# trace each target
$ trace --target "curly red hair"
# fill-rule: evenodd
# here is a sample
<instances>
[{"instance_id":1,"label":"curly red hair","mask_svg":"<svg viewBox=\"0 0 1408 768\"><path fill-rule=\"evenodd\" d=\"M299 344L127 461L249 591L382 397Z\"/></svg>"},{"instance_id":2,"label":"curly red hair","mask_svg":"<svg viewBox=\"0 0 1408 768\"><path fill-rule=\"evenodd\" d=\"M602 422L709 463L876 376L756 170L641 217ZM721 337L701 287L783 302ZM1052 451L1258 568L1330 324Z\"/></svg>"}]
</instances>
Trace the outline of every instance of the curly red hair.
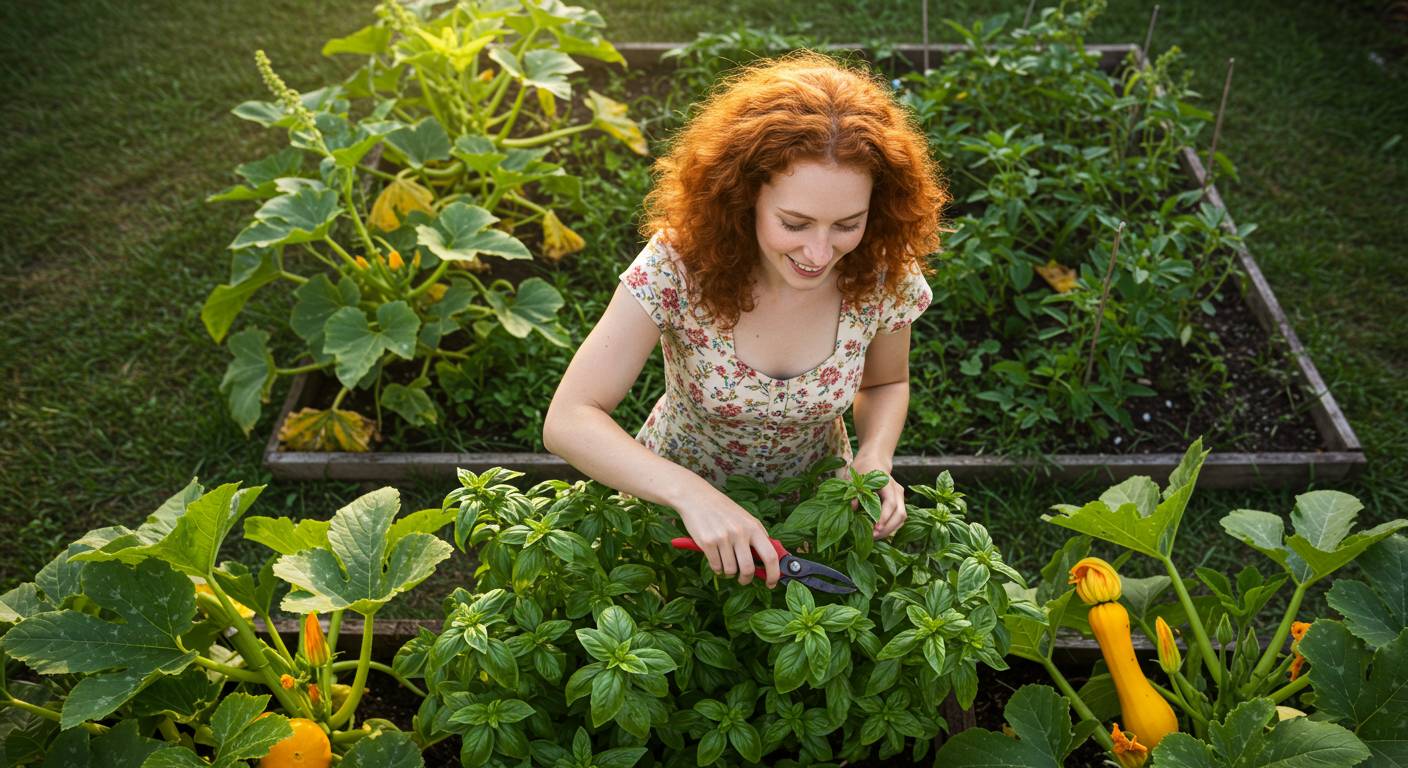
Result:
<instances>
[{"instance_id":1,"label":"curly red hair","mask_svg":"<svg viewBox=\"0 0 1408 768\"><path fill-rule=\"evenodd\" d=\"M948 200L924 136L881 79L814 52L803 51L751 65L721 82L677 136L668 154L656 161L656 184L646 198L643 235L665 232L687 271L691 300L718 324L730 329L753 304L750 286L753 267L760 255L755 227L755 205L761 186L799 161L816 160L868 169L874 181L865 234L856 249L837 265L838 285L848 303L881 295L896 296L908 271L928 272L927 256L939 249L940 212Z\"/></svg>"}]
</instances>

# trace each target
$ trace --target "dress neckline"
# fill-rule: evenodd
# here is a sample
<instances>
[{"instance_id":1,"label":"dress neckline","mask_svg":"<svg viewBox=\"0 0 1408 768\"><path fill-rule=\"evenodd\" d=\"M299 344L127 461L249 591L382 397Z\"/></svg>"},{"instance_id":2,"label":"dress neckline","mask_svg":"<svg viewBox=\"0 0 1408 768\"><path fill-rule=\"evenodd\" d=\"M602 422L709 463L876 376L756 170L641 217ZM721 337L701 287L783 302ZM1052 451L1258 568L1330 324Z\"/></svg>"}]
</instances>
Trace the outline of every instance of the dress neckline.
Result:
<instances>
[{"instance_id":1,"label":"dress neckline","mask_svg":"<svg viewBox=\"0 0 1408 768\"><path fill-rule=\"evenodd\" d=\"M789 382L799 380L809 376L824 368L836 358L842 347L842 337L846 322L845 319L848 302L842 294L837 317L835 335L831 353L824 359L809 369L789 377L781 378L773 376L756 368L742 359L738 352L735 341L735 327L721 333L726 340L732 359L741 366L772 382Z\"/></svg>"}]
</instances>

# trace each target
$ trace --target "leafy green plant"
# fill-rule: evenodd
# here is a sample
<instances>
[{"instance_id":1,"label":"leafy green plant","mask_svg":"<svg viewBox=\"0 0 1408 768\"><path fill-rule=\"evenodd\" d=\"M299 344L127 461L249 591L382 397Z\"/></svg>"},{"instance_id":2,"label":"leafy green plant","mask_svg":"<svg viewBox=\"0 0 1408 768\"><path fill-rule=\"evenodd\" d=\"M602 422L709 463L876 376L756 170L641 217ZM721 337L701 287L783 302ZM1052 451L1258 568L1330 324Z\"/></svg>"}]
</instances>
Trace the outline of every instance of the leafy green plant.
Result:
<instances>
[{"instance_id":1,"label":"leafy green plant","mask_svg":"<svg viewBox=\"0 0 1408 768\"><path fill-rule=\"evenodd\" d=\"M147 768L243 765L291 734L288 718L305 718L330 735L347 765L421 766L420 751L412 736L374 720L351 727L372 669L397 677L389 667L371 661L375 614L389 601L425 580L452 549L432 534L447 521L438 509L400 517L397 491L386 487L353 501L325 521L251 517L244 520L245 538L269 545L276 553L257 572L236 561L216 562L222 543L263 490L229 484L207 491L194 480L135 529L118 526L97 529L77 540L29 581L0 597L0 623L12 625L1 637L6 668L14 659L43 677L39 684L0 677L0 708L8 722L0 726L8 765L78 763L72 755L113 751ZM284 584L289 588L279 604L284 611L309 615L300 646L290 650L277 633L256 634L255 617L272 627L274 601ZM334 661L332 652L345 610L363 617L360 653L355 661ZM331 639L324 638L314 610L331 614ZM339 674L353 673L350 687L336 683ZM271 694L280 711L264 716Z\"/></svg>"},{"instance_id":2,"label":"leafy green plant","mask_svg":"<svg viewBox=\"0 0 1408 768\"><path fill-rule=\"evenodd\" d=\"M448 600L444 629L409 642L392 665L404 677L423 677L429 694L415 722L422 743L458 736L465 766L515 763L529 756L584 761L597 750L612 748L614 765L733 765L796 759L804 764L908 753L918 760L943 726L933 713L950 693L965 707L976 697L978 663L1001 669L1009 638L1001 619L1016 610L1041 620L1033 605L1009 599L1002 585L1021 578L1005 564L983 526L963 520L966 504L945 473L934 485L913 488L924 501L889 542L871 539L881 473L846 480L830 477L838 464L825 462L773 489L738 477L729 484L729 495L773 524L770 530L793 550L844 568L860 589L843 599L813 594L797 581L775 591L718 580L699 556L672 549L667 542L679 533L659 507L586 483L545 482L522 492L508 482L518 474L494 469L481 475L460 471L461 487L446 497L445 512L456 515L456 542L477 549L480 559L473 590L460 589Z\"/></svg>"},{"instance_id":3,"label":"leafy green plant","mask_svg":"<svg viewBox=\"0 0 1408 768\"><path fill-rule=\"evenodd\" d=\"M277 376L323 370L342 385L330 409L299 412L287 424L280 438L295 449L367 450L388 409L414 427L435 424L443 413L430 394L432 364L440 380L474 378L476 353L500 331L519 341L534 333L562 347L570 341L556 317L562 294L541 278L483 280L476 274L493 270L486 259L525 260L533 255L514 231L533 223L541 225L541 253L553 261L581 249L586 242L533 196L572 205L580 200L581 180L546 158L555 144L584 131L599 129L644 155L645 139L622 105L592 90L585 100L593 119L573 123L570 75L581 70L573 54L623 64L620 54L599 35L600 15L553 1L457 3L433 16L393 1L378 5L379 22L324 46L325 55L357 55L368 59L346 82L301 94L287 85L260 51L256 60L275 102L248 101L234 109L237 116L289 132L290 148L235 169L245 182L210 199L262 202L251 223L234 239L230 282L213 289L201 313L211 338L223 342L249 298L266 285L285 280L296 285L290 326L303 343L304 364L279 366L270 350L270 332L252 327L228 336L233 359L222 384L233 418L249 432ZM375 420L342 405L348 393L372 389ZM385 369L404 360L396 377Z\"/></svg>"},{"instance_id":4,"label":"leafy green plant","mask_svg":"<svg viewBox=\"0 0 1408 768\"><path fill-rule=\"evenodd\" d=\"M1197 107L1175 48L1145 67L1129 63L1112 75L1100 69L1100 55L1085 50L1083 37L1104 3L1084 2L1045 9L1029 27L1010 28L1005 15L967 25L948 22L968 46L927 73L898 78L902 99L915 110L951 183L956 207L934 277L935 305L921 320L916 345L942 363L917 370L915 387L926 395L915 404L922 427L910 439L927 444L978 425L1012 441L1039 425L1106 437L1112 429L1134 430L1127 403L1155 394L1157 361L1172 348L1212 344L1200 323L1237 276L1237 249L1256 226L1242 223L1234 234L1224 229L1225 211L1203 200L1201 189L1189 189L1179 153L1195 143L1212 115ZM995 405L1002 415L998 424L987 416ZM1123 224L1117 251L1114 233Z\"/></svg>"},{"instance_id":5,"label":"leafy green plant","mask_svg":"<svg viewBox=\"0 0 1408 768\"><path fill-rule=\"evenodd\" d=\"M1399 623L1405 613L1384 606L1402 601L1401 575L1408 560L1408 542L1393 533L1408 526L1408 520L1395 520L1353 533L1354 519L1361 506L1354 497L1333 490L1300 494L1290 517L1294 532L1287 534L1281 516L1253 510L1234 510L1220 520L1228 534L1272 559L1286 574L1266 578L1255 565L1248 565L1232 579L1218 571L1199 567L1194 574L1207 592L1193 596L1174 559L1178 529L1207 453L1198 441L1192 445L1162 491L1147 477L1134 477L1105 491L1099 499L1080 506L1061 504L1043 519L1079 533L1050 559L1039 585L1028 590L1010 587L1014 597L1029 598L1042 606L1045 623L1010 613L1011 654L1043 665L1077 714L1080 723L1118 757L1125 745L1100 729L1099 723L1117 715L1112 694L1119 682L1100 670L1077 692L1052 660L1058 628L1090 629L1073 606L1065 575L1088 554L1092 538L1125 550L1116 563L1138 554L1155 560L1168 575L1119 579L1124 588L1120 601L1131 620L1157 648L1167 682L1152 687L1175 707L1183 732L1165 736L1151 752L1156 766L1351 765L1396 754L1408 728L1394 690L1402 684L1401 660L1408 647L1408 631ZM1347 621L1295 622L1307 589L1357 558L1379 590L1353 580L1331 587L1337 603L1347 609ZM1295 588L1269 641L1258 636L1258 616L1288 582ZM1187 653L1178 649L1173 631L1186 627ZM1313 719L1286 708L1293 704L1315 708ZM1279 705L1293 718L1275 723ZM1351 627L1380 644L1372 646L1353 634ZM1160 596L1172 590L1174 602L1160 602ZM1127 737L1137 745L1140 733Z\"/></svg>"}]
</instances>

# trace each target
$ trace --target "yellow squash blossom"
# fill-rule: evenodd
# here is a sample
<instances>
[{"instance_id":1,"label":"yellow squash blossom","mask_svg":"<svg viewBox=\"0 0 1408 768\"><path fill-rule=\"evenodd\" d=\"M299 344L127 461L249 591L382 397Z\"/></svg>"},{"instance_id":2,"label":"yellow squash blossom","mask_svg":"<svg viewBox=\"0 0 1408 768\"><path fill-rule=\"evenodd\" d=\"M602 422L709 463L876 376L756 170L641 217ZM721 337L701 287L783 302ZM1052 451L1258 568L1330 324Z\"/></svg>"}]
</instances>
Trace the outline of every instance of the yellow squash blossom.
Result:
<instances>
[{"instance_id":1,"label":"yellow squash blossom","mask_svg":"<svg viewBox=\"0 0 1408 768\"><path fill-rule=\"evenodd\" d=\"M330 653L316 613L316 612L305 615L303 636L304 654L311 666L320 667L326 664L330 659Z\"/></svg>"},{"instance_id":2,"label":"yellow squash blossom","mask_svg":"<svg viewBox=\"0 0 1408 768\"><path fill-rule=\"evenodd\" d=\"M1117 572L1108 562L1096 557L1087 557L1077 562L1071 569L1068 584L1075 584L1077 596L1088 605L1114 601L1118 600L1121 595L1121 583Z\"/></svg>"},{"instance_id":3,"label":"yellow squash blossom","mask_svg":"<svg viewBox=\"0 0 1408 768\"><path fill-rule=\"evenodd\" d=\"M1172 676L1181 665L1181 654L1177 646L1172 630L1162 616L1156 618L1156 628L1158 656L1160 665L1166 674Z\"/></svg>"},{"instance_id":4,"label":"yellow squash blossom","mask_svg":"<svg viewBox=\"0 0 1408 768\"><path fill-rule=\"evenodd\" d=\"M1119 725L1115 723L1112 728L1111 737L1114 745L1113 753L1121 768L1139 768L1145 764L1149 756L1149 748L1138 742L1138 734L1121 732Z\"/></svg>"},{"instance_id":5,"label":"yellow squash blossom","mask_svg":"<svg viewBox=\"0 0 1408 768\"><path fill-rule=\"evenodd\" d=\"M398 251L393 249L387 257L387 262L391 270L398 270L404 266L404 261Z\"/></svg>"}]
</instances>

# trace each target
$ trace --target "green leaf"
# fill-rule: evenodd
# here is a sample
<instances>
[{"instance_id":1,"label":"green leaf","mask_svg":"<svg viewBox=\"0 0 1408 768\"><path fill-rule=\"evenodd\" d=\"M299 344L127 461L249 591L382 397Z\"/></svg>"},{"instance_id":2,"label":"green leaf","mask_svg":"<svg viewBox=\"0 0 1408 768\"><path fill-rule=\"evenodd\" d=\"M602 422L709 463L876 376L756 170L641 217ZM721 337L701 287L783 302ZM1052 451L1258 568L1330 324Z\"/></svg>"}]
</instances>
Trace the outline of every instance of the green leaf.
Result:
<instances>
[{"instance_id":1,"label":"green leaf","mask_svg":"<svg viewBox=\"0 0 1408 768\"><path fill-rule=\"evenodd\" d=\"M240 489L237 484L225 484L190 502L167 530L169 520L155 516L137 529L134 543L151 542L134 546L111 545L102 549L77 556L81 560L99 561L116 559L131 564L150 558L163 560L179 571L191 576L209 577L214 569L219 550L229 532L259 496L264 486Z\"/></svg>"},{"instance_id":2,"label":"green leaf","mask_svg":"<svg viewBox=\"0 0 1408 768\"><path fill-rule=\"evenodd\" d=\"M591 711L593 726L598 728L612 720L624 704L626 689L623 673L617 670L609 669L599 674L592 680Z\"/></svg>"},{"instance_id":3,"label":"green leaf","mask_svg":"<svg viewBox=\"0 0 1408 768\"><path fill-rule=\"evenodd\" d=\"M757 763L761 760L762 748L762 741L756 729L751 725L745 722L734 725L728 732L728 738L729 742L737 753L750 763Z\"/></svg>"},{"instance_id":4,"label":"green leaf","mask_svg":"<svg viewBox=\"0 0 1408 768\"><path fill-rule=\"evenodd\" d=\"M54 606L45 599L39 592L35 583L27 582L16 587L0 596L0 624L14 624L27 617L52 609Z\"/></svg>"},{"instance_id":5,"label":"green leaf","mask_svg":"<svg viewBox=\"0 0 1408 768\"><path fill-rule=\"evenodd\" d=\"M397 414L412 426L426 426L436 424L439 418L439 412L424 387L411 387L398 383L392 383L383 388L381 402L383 407Z\"/></svg>"},{"instance_id":6,"label":"green leaf","mask_svg":"<svg viewBox=\"0 0 1408 768\"><path fill-rule=\"evenodd\" d=\"M1072 738L1069 703L1053 689L1044 685L1025 685L1012 695L1004 709L1005 718L1021 741L1033 747L1042 754L1043 759L1053 765L1063 765L1065 755L1070 751Z\"/></svg>"},{"instance_id":7,"label":"green leaf","mask_svg":"<svg viewBox=\"0 0 1408 768\"><path fill-rule=\"evenodd\" d=\"M1393 641L1381 647L1369 657L1369 650L1339 622L1322 619L1315 622L1298 647L1310 663L1309 675L1314 689L1317 715L1352 726L1355 733L1374 754L1375 764L1392 765L1408 764L1408 740L1404 739L1403 723L1408 723L1408 629L1403 630Z\"/></svg>"},{"instance_id":8,"label":"green leaf","mask_svg":"<svg viewBox=\"0 0 1408 768\"><path fill-rule=\"evenodd\" d=\"M487 290L485 297L505 331L517 338L523 338L535 330L551 342L559 346L566 346L570 341L556 322L556 315L564 302L561 293L541 278L533 277L522 281L512 297L506 297L496 290Z\"/></svg>"},{"instance_id":9,"label":"green leaf","mask_svg":"<svg viewBox=\"0 0 1408 768\"><path fill-rule=\"evenodd\" d=\"M0 735L4 735L4 742L0 744L0 761L5 765L32 765L25 757L32 747L34 758L45 756L45 747L48 747L44 768L140 768L151 754L162 748L164 743L143 737L139 732L139 723L134 719L127 719L97 737L91 737L87 731L80 728L63 731L48 745L39 740L24 744L36 734L18 729L12 730L2 727L10 723L0 723Z\"/></svg>"},{"instance_id":10,"label":"green leaf","mask_svg":"<svg viewBox=\"0 0 1408 768\"><path fill-rule=\"evenodd\" d=\"M534 49L525 53L522 60L524 84L550 92L559 99L571 100L571 87L566 75L581 71L582 67L564 53L551 49Z\"/></svg>"},{"instance_id":11,"label":"green leaf","mask_svg":"<svg viewBox=\"0 0 1408 768\"><path fill-rule=\"evenodd\" d=\"M263 544L281 554L292 554L309 549L327 546L330 521L307 519L296 522L288 518L255 517L247 518L244 525L244 538Z\"/></svg>"},{"instance_id":12,"label":"green leaf","mask_svg":"<svg viewBox=\"0 0 1408 768\"><path fill-rule=\"evenodd\" d=\"M1171 584L1171 577L1162 575L1141 578L1121 577L1122 599L1130 609L1131 614L1137 619L1144 619L1153 603Z\"/></svg>"},{"instance_id":13,"label":"green leaf","mask_svg":"<svg viewBox=\"0 0 1408 768\"><path fill-rule=\"evenodd\" d=\"M216 748L216 759L214 765L218 768L224 768L266 755L273 745L291 736L293 732L284 716L272 714L263 717L270 695L227 694L212 717L210 723Z\"/></svg>"},{"instance_id":14,"label":"green leaf","mask_svg":"<svg viewBox=\"0 0 1408 768\"><path fill-rule=\"evenodd\" d=\"M140 717L167 716L181 723L191 723L201 719L204 712L219 700L222 684L214 680L203 670L192 666L178 675L159 678L132 699L132 713Z\"/></svg>"},{"instance_id":15,"label":"green leaf","mask_svg":"<svg viewBox=\"0 0 1408 768\"><path fill-rule=\"evenodd\" d=\"M150 559L133 568L113 561L87 564L82 573L83 594L99 606L116 614L123 623L113 623L79 611L67 610L39 614L16 625L5 636L6 654L23 661L40 674L87 674L73 687L64 704L60 724L65 729L107 716L162 675L176 675L186 668L198 654L181 649L179 637L190 629L195 610L194 593L189 579L162 562Z\"/></svg>"},{"instance_id":16,"label":"green leaf","mask_svg":"<svg viewBox=\"0 0 1408 768\"><path fill-rule=\"evenodd\" d=\"M263 330L247 329L230 337L227 345L233 357L228 366L220 385L220 391L226 396L231 416L247 436L258 420L262 404L268 401L276 375L276 365L268 347L269 334Z\"/></svg>"},{"instance_id":17,"label":"green leaf","mask_svg":"<svg viewBox=\"0 0 1408 768\"><path fill-rule=\"evenodd\" d=\"M424 762L421 751L410 734L402 731L379 729L371 734L358 740L344 756L338 768L423 768Z\"/></svg>"},{"instance_id":18,"label":"green leaf","mask_svg":"<svg viewBox=\"0 0 1408 768\"><path fill-rule=\"evenodd\" d=\"M254 214L255 221L239 234L229 247L235 249L254 247L267 248L272 246L305 243L323 239L343 210L337 192L318 185L305 187L269 200Z\"/></svg>"},{"instance_id":19,"label":"green leaf","mask_svg":"<svg viewBox=\"0 0 1408 768\"><path fill-rule=\"evenodd\" d=\"M774 682L779 693L786 693L798 688L806 678L809 671L809 663L803 644L794 642L783 646L779 652L774 667Z\"/></svg>"},{"instance_id":20,"label":"green leaf","mask_svg":"<svg viewBox=\"0 0 1408 768\"><path fill-rule=\"evenodd\" d=\"M1349 731L1336 724L1314 721L1303 716L1277 723L1267 740L1256 765L1280 768L1320 768L1324 766L1353 766L1369 758L1371 753L1367 745Z\"/></svg>"},{"instance_id":21,"label":"green leaf","mask_svg":"<svg viewBox=\"0 0 1408 768\"><path fill-rule=\"evenodd\" d=\"M1316 547L1298 533L1287 540L1287 547L1306 564L1313 575L1308 581L1317 581L1325 577L1352 561L1368 548L1403 528L1408 527L1408 520L1399 519L1384 523L1362 532L1351 535L1339 542L1337 548L1330 553Z\"/></svg>"},{"instance_id":22,"label":"green leaf","mask_svg":"<svg viewBox=\"0 0 1408 768\"><path fill-rule=\"evenodd\" d=\"M387 52L392 33L391 27L377 25L367 26L348 36L327 40L321 51L322 55L330 57L339 54L348 54L368 56Z\"/></svg>"},{"instance_id":23,"label":"green leaf","mask_svg":"<svg viewBox=\"0 0 1408 768\"><path fill-rule=\"evenodd\" d=\"M271 253L266 252L259 255L258 266L237 283L217 286L210 293L201 309L201 319L210 337L217 343L221 342L250 297L261 288L279 278L281 272Z\"/></svg>"},{"instance_id":24,"label":"green leaf","mask_svg":"<svg viewBox=\"0 0 1408 768\"><path fill-rule=\"evenodd\" d=\"M449 261L472 261L482 254L508 259L529 259L532 255L520 241L503 231L488 227L499 219L483 208L456 201L445 207L431 225L417 225L418 242L440 258Z\"/></svg>"},{"instance_id":25,"label":"green leaf","mask_svg":"<svg viewBox=\"0 0 1408 768\"><path fill-rule=\"evenodd\" d=\"M387 135L386 142L405 155L409 166L418 169L431 162L449 159L451 147L450 140L443 126L433 117L426 117L414 125L403 127Z\"/></svg>"},{"instance_id":26,"label":"green leaf","mask_svg":"<svg viewBox=\"0 0 1408 768\"><path fill-rule=\"evenodd\" d=\"M404 301L399 300L380 305L377 309L378 330L372 330L363 311L354 307L344 307L331 315L325 325L325 349L337 359L336 372L337 378L345 387L354 387L373 368L384 353L389 351L404 359L410 359L414 356L419 320L414 311Z\"/></svg>"},{"instance_id":27,"label":"green leaf","mask_svg":"<svg viewBox=\"0 0 1408 768\"><path fill-rule=\"evenodd\" d=\"M1159 501L1159 490L1152 480L1145 476L1134 476L1107 490L1098 498L1112 509L1118 509L1127 504L1132 504L1140 517L1147 517L1154 513Z\"/></svg>"},{"instance_id":28,"label":"green leaf","mask_svg":"<svg viewBox=\"0 0 1408 768\"><path fill-rule=\"evenodd\" d=\"M1312 547L1327 552L1335 550L1353 526L1355 518L1363 506L1356 497L1337 491L1325 490L1306 493L1296 497L1296 503L1291 515L1292 524L1297 534L1304 538Z\"/></svg>"},{"instance_id":29,"label":"green leaf","mask_svg":"<svg viewBox=\"0 0 1408 768\"><path fill-rule=\"evenodd\" d=\"M1210 744L1231 765L1249 764L1261 751L1263 744L1263 731L1275 713L1275 704L1268 698L1256 698L1239 704L1229 712L1223 721L1209 723Z\"/></svg>"},{"instance_id":30,"label":"green leaf","mask_svg":"<svg viewBox=\"0 0 1408 768\"><path fill-rule=\"evenodd\" d=\"M360 290L352 279L343 277L335 286L326 274L320 273L294 291L296 303L290 317L290 326L308 345L315 358L325 355L324 346L325 327L328 319L335 313L346 306L356 308L361 299Z\"/></svg>"},{"instance_id":31,"label":"green leaf","mask_svg":"<svg viewBox=\"0 0 1408 768\"><path fill-rule=\"evenodd\" d=\"M1408 624L1408 538L1397 535L1387 538L1365 551L1358 561L1359 567L1368 577L1370 583L1338 578L1331 587L1327 595L1328 604L1345 617L1345 624L1353 634L1366 641L1370 647L1378 648L1392 641Z\"/></svg>"},{"instance_id":32,"label":"green leaf","mask_svg":"<svg viewBox=\"0 0 1408 768\"><path fill-rule=\"evenodd\" d=\"M1171 733L1164 737L1151 753L1153 760L1152 765L1158 768L1222 768L1223 764L1216 762L1211 747L1187 733Z\"/></svg>"},{"instance_id":33,"label":"green leaf","mask_svg":"<svg viewBox=\"0 0 1408 768\"><path fill-rule=\"evenodd\" d=\"M329 549L313 549L281 557L274 566L275 574L297 587L282 601L283 610L300 613L349 609L368 617L398 594L414 587L434 572L436 565L452 553L451 546L429 534L415 533L405 536L388 549L388 532L400 507L399 493L393 488L382 488L363 496L334 513L328 533Z\"/></svg>"}]
</instances>

